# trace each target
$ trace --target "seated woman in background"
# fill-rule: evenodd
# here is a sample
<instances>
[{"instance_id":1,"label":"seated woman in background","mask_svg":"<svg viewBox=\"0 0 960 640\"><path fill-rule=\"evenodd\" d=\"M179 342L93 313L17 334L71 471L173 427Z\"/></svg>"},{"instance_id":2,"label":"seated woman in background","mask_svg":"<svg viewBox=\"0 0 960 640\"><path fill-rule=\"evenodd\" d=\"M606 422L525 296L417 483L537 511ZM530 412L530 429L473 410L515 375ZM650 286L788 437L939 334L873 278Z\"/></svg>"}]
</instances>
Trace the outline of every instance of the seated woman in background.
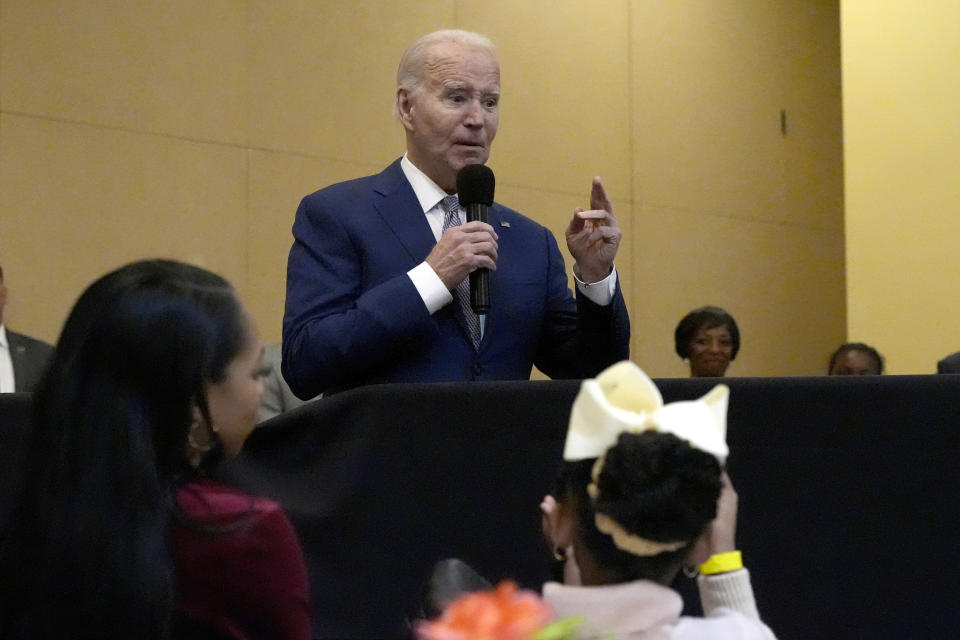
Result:
<instances>
[{"instance_id":1,"label":"seated woman in background","mask_svg":"<svg viewBox=\"0 0 960 640\"><path fill-rule=\"evenodd\" d=\"M261 395L261 347L256 327L227 280L202 269L173 261L157 260L132 263L97 280L82 294L68 317L52 361L33 398L33 425L26 447L18 509L0 547L0 637L7 639L156 639L179 638L307 639L311 637L307 578L302 552L290 521L278 505L212 481L207 474L224 455L236 456L253 426Z\"/></svg>"},{"instance_id":2,"label":"seated woman in background","mask_svg":"<svg viewBox=\"0 0 960 640\"><path fill-rule=\"evenodd\" d=\"M736 357L740 347L740 334L737 324L731 315L719 307L706 306L692 311L682 318L675 330L675 350L680 357L689 363L691 377L721 377L725 375L729 365Z\"/></svg>"},{"instance_id":3,"label":"seated woman in background","mask_svg":"<svg viewBox=\"0 0 960 640\"><path fill-rule=\"evenodd\" d=\"M554 548L566 554L568 564L575 562L579 571L567 572L566 584L546 583L542 594L557 618L582 615L586 621L578 630L584 638L773 638L773 634L759 619L747 570L743 567L734 543L737 498L722 468L726 458L725 421L728 390L722 384L698 401L663 404L658 389L639 368L623 361L583 384L572 410L564 453L565 466L554 501L549 495L543 505L544 531ZM706 618L681 617L682 598L669 587L683 565L699 565L698 585Z\"/></svg>"},{"instance_id":4,"label":"seated woman in background","mask_svg":"<svg viewBox=\"0 0 960 640\"><path fill-rule=\"evenodd\" d=\"M858 343L846 343L839 346L831 356L828 366L828 375L882 375L884 364L882 356L872 347L866 344L857 342Z\"/></svg>"}]
</instances>

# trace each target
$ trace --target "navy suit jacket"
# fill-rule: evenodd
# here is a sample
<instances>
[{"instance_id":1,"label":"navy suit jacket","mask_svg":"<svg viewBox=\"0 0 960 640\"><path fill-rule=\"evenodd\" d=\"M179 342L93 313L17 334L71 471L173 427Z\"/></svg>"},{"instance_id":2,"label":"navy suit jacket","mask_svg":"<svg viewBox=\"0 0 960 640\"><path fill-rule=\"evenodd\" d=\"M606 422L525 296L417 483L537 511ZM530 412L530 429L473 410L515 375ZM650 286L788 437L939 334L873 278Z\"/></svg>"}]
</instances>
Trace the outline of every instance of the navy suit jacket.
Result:
<instances>
[{"instance_id":1,"label":"navy suit jacket","mask_svg":"<svg viewBox=\"0 0 960 640\"><path fill-rule=\"evenodd\" d=\"M11 331L8 327L6 331L14 373L14 384L16 392L33 392L42 375L53 352L53 347L45 342L20 334Z\"/></svg>"},{"instance_id":2,"label":"navy suit jacket","mask_svg":"<svg viewBox=\"0 0 960 640\"><path fill-rule=\"evenodd\" d=\"M498 263L490 278L491 304L479 349L474 349L453 302L431 315L406 272L423 261L436 243L423 211L397 160L379 174L336 184L304 197L293 224L294 242L289 255L283 337L283 375L296 395L302 398L372 383L528 379L532 363L551 378L591 377L613 362L629 357L629 320L619 284L611 305L600 306L570 292L562 257L551 231L516 212L496 203L489 210L489 221L499 236Z\"/></svg>"}]
</instances>

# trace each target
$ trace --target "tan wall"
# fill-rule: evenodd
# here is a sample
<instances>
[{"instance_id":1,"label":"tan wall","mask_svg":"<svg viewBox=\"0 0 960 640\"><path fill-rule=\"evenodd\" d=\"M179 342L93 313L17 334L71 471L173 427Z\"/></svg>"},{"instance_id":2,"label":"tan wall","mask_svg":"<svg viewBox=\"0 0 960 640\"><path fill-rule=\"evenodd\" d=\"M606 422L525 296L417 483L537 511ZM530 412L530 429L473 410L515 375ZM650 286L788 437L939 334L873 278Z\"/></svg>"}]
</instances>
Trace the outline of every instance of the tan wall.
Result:
<instances>
[{"instance_id":1,"label":"tan wall","mask_svg":"<svg viewBox=\"0 0 960 640\"><path fill-rule=\"evenodd\" d=\"M433 28L457 26L487 33L499 46L504 75L501 127L490 164L497 176L497 199L541 221L560 237L574 206L587 204L591 176L603 176L626 234L618 265L633 319L633 357L655 376L685 376L685 368L672 351L672 330L683 313L704 303L720 304L736 315L745 339L732 375L819 374L828 351L845 337L838 9L835 1L693 0L542 0L357 1L173 0L162 3L2 0L0 4L0 256L11 292L8 324L53 341L71 304L85 284L108 269L141 256L169 256L200 263L232 279L254 312L268 341L279 338L290 224L300 196L332 182L377 171L402 152L402 135L390 112L396 62L407 43ZM780 109L787 111L788 135L780 132Z\"/></svg>"},{"instance_id":2,"label":"tan wall","mask_svg":"<svg viewBox=\"0 0 960 640\"><path fill-rule=\"evenodd\" d=\"M908 0L856 1L842 2L847 235L849 336L873 344L886 356L890 373L933 373L938 359L960 349L960 339L954 326L960 294L960 270L957 259L960 242L960 104L960 4L954 0L926 0L920 4Z\"/></svg>"}]
</instances>

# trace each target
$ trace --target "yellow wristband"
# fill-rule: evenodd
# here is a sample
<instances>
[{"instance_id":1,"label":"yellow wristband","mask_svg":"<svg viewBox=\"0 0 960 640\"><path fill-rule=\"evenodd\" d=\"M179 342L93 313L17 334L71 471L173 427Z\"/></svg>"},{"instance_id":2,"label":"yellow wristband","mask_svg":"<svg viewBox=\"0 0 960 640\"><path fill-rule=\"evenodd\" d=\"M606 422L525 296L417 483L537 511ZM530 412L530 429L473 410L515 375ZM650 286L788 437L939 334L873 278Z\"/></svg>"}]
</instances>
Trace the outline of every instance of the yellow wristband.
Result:
<instances>
[{"instance_id":1,"label":"yellow wristband","mask_svg":"<svg viewBox=\"0 0 960 640\"><path fill-rule=\"evenodd\" d=\"M706 575L710 575L737 570L743 568L742 557L740 550L716 554L710 557L708 561L699 566L700 573Z\"/></svg>"}]
</instances>

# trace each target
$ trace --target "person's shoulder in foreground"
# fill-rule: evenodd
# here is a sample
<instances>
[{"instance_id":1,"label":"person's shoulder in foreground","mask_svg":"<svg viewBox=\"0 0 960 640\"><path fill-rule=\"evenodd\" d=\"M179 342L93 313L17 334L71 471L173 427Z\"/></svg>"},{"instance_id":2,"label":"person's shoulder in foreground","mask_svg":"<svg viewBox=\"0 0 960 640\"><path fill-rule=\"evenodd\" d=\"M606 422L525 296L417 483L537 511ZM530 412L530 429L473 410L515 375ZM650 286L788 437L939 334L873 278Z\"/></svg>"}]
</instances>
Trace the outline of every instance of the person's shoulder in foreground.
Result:
<instances>
[{"instance_id":1,"label":"person's shoulder in foreground","mask_svg":"<svg viewBox=\"0 0 960 640\"><path fill-rule=\"evenodd\" d=\"M170 534L171 554L177 567L182 610L192 621L220 631L230 637L268 640L272 638L309 638L311 634L308 583L303 556L294 527L280 506L271 500L252 496L237 489L206 480L199 480L182 485L177 492L178 505L183 512L174 523Z\"/></svg>"}]
</instances>

